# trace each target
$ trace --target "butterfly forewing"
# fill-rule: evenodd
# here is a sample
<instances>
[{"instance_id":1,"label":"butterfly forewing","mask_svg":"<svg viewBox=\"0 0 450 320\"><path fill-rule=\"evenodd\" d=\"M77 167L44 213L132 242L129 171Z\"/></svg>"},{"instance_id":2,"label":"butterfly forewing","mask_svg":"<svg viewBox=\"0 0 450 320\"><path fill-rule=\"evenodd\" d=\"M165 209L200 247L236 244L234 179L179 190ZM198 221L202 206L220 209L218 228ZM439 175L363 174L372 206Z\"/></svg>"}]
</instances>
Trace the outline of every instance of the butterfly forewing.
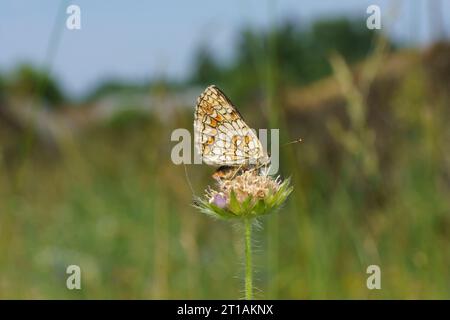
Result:
<instances>
[{"instance_id":1,"label":"butterfly forewing","mask_svg":"<svg viewBox=\"0 0 450 320\"><path fill-rule=\"evenodd\" d=\"M202 157L204 162L210 165L223 166L236 166L259 163L267 161L267 157L259 140L254 132L249 128L231 102L220 89L213 85L211 85L203 92L198 99L195 113L194 128L194 137L196 149Z\"/></svg>"}]
</instances>

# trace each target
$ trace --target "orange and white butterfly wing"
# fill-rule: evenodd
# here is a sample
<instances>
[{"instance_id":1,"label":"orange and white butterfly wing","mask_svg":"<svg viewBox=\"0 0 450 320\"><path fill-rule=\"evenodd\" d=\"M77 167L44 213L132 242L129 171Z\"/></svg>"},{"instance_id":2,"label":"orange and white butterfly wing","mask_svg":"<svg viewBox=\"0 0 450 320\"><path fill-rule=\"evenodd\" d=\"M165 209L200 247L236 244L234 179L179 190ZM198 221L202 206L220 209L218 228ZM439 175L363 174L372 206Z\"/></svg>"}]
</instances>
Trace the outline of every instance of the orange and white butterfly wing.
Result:
<instances>
[{"instance_id":1,"label":"orange and white butterfly wing","mask_svg":"<svg viewBox=\"0 0 450 320\"><path fill-rule=\"evenodd\" d=\"M231 102L220 89L213 85L205 89L198 99L195 113L194 128L194 141L197 152L201 155L204 162L210 165L221 166L236 166L254 163L260 163L268 160L261 143L254 132L249 128Z\"/></svg>"}]
</instances>

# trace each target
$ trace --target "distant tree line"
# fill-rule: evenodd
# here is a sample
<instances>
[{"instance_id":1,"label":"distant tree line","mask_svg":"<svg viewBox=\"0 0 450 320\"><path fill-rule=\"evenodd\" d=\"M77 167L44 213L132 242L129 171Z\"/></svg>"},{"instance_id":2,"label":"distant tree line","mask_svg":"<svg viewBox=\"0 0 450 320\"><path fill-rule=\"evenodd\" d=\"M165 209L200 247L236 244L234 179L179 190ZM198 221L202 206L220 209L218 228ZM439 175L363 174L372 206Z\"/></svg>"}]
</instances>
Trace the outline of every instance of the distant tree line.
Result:
<instances>
[{"instance_id":1,"label":"distant tree line","mask_svg":"<svg viewBox=\"0 0 450 320\"><path fill-rule=\"evenodd\" d=\"M206 46L200 46L194 57L194 67L191 74L186 81L180 82L170 81L166 79L137 84L118 80L105 81L86 95L85 100L90 101L111 93L136 92L141 92L154 85L160 87L163 83L169 88L178 88L188 85L200 85L204 86L213 83L227 87L227 91L234 96L242 97L253 92L271 77L280 84L304 85L330 74L331 70L328 60L329 54L334 51L339 52L350 62L355 62L365 57L370 51L373 45L375 33L367 29L364 21L341 18L316 21L308 27L292 20L284 22L269 30L246 28L241 31L234 49L234 55L230 62L225 64L217 60L215 54ZM0 77L0 96L2 91L15 96L31 96L40 100L47 106L58 106L69 100L67 96L54 78L50 77L46 71L36 69L30 65L26 64L20 66L8 76Z\"/></svg>"},{"instance_id":2,"label":"distant tree line","mask_svg":"<svg viewBox=\"0 0 450 320\"><path fill-rule=\"evenodd\" d=\"M233 89L235 95L239 95L261 85L269 77L274 77L280 84L295 84L300 85L312 82L330 74L331 70L328 60L330 53L338 52L350 63L360 60L367 56L374 44L375 33L367 28L364 20L351 20L345 18L318 20L308 27L294 21L287 21L267 31L247 28L242 31L235 49L235 56L230 63L224 64L217 60L210 48L203 46L197 52L194 63L194 70L189 82L197 84L206 85L213 82L222 84Z\"/></svg>"},{"instance_id":3,"label":"distant tree line","mask_svg":"<svg viewBox=\"0 0 450 320\"><path fill-rule=\"evenodd\" d=\"M17 97L36 98L49 107L53 107L61 105L63 102L67 101L67 97L61 88L58 84L57 80L50 76L46 71L38 69L29 64L23 64L6 77L6 76L0 79L0 95L2 90L4 94L6 94Z\"/></svg>"}]
</instances>

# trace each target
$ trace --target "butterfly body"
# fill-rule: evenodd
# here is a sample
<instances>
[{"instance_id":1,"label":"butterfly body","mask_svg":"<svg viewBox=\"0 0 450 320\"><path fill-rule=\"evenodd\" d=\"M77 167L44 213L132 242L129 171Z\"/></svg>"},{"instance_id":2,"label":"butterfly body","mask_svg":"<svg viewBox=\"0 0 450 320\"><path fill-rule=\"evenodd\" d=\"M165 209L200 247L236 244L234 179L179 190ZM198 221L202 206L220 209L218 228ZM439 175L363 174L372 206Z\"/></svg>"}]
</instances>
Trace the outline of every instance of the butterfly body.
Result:
<instances>
[{"instance_id":1,"label":"butterfly body","mask_svg":"<svg viewBox=\"0 0 450 320\"><path fill-rule=\"evenodd\" d=\"M231 179L236 175L241 174L245 171L269 163L269 159L255 133L247 125L238 111L232 103L220 89L213 85L206 88L204 92L198 98L195 114L194 127L194 140L196 149L199 153L206 164L220 167L213 176L215 179Z\"/></svg>"},{"instance_id":2,"label":"butterfly body","mask_svg":"<svg viewBox=\"0 0 450 320\"><path fill-rule=\"evenodd\" d=\"M253 165L243 166L243 165L238 167L234 166L222 166L220 167L214 172L212 176L215 180L219 181L224 180L231 180L247 171L251 171L257 173L259 173L259 169L260 167Z\"/></svg>"}]
</instances>

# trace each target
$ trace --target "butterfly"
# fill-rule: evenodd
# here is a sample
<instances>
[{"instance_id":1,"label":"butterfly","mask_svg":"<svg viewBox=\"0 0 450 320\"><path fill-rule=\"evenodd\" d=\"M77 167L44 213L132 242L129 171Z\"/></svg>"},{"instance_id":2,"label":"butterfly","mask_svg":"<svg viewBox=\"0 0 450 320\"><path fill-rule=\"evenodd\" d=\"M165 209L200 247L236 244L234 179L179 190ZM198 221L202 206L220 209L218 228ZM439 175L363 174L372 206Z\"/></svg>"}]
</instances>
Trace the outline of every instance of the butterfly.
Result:
<instances>
[{"instance_id":1,"label":"butterfly","mask_svg":"<svg viewBox=\"0 0 450 320\"><path fill-rule=\"evenodd\" d=\"M267 165L270 161L268 155L264 150L260 141L252 129L246 124L241 115L228 98L217 86L211 84L198 98L195 112L194 127L194 140L195 148L206 164L220 167L213 175L214 179L230 179L236 175L242 174L244 171L259 168L263 165Z\"/></svg>"}]
</instances>

